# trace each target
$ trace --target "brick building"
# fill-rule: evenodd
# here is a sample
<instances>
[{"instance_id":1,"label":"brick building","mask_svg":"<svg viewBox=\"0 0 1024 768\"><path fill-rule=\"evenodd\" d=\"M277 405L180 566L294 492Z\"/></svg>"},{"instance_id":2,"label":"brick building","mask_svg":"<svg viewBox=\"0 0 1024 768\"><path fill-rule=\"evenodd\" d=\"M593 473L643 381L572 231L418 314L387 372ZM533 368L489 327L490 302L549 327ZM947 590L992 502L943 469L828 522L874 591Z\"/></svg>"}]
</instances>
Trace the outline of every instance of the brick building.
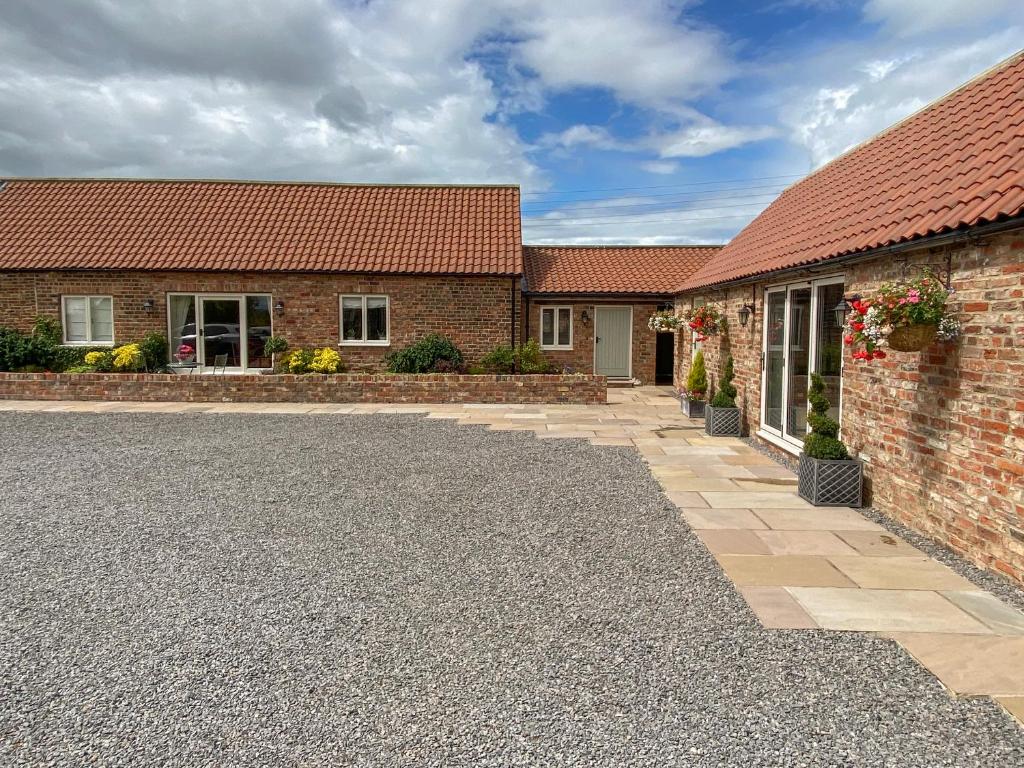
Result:
<instances>
[{"instance_id":1,"label":"brick building","mask_svg":"<svg viewBox=\"0 0 1024 768\"><path fill-rule=\"evenodd\" d=\"M703 342L709 372L715 381L727 354L734 358L741 404L749 434L795 456L806 433L808 373L822 374L846 443L864 459L870 501L879 509L986 566L1024 582L1024 97L1024 55L1018 55L869 141L839 157L790 188L681 287L676 303L680 310L703 302L718 306L728 330ZM886 359L865 363L852 361L835 311L847 297L870 296L880 283L920 274L925 268L935 272L955 290L951 301L964 330L960 340L914 353L889 351ZM678 377L684 377L690 358L689 334L680 334Z\"/></svg>"},{"instance_id":2,"label":"brick building","mask_svg":"<svg viewBox=\"0 0 1024 768\"><path fill-rule=\"evenodd\" d=\"M68 179L64 180L9 180L0 187L0 324L27 330L38 315L60 320L67 344L102 346L136 340L151 330L167 334L173 351L185 345L195 348L197 363L210 366L217 355L227 355L227 368L238 372L268 367L262 345L269 334L284 336L292 346L338 346L348 369L380 369L385 355L434 331L452 338L471 362L497 345L518 341L517 309L522 271L519 190L517 186L418 186Z\"/></svg>"},{"instance_id":3,"label":"brick building","mask_svg":"<svg viewBox=\"0 0 1024 768\"><path fill-rule=\"evenodd\" d=\"M674 363L673 333L653 333L648 326L649 317L660 309L673 307L674 288L698 269L719 249L715 246L529 246L524 249L523 338L536 338L551 362L581 372L607 375L611 381L633 379L645 384L672 383Z\"/></svg>"}]
</instances>

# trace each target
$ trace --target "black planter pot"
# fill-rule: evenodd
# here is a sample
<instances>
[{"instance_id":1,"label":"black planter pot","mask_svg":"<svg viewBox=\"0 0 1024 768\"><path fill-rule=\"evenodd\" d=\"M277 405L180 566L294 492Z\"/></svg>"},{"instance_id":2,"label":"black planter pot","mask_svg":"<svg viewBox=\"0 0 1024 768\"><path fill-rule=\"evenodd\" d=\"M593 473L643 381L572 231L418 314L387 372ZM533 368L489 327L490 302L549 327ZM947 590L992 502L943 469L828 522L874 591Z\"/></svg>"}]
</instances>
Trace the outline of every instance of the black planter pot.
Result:
<instances>
[{"instance_id":1,"label":"black planter pot","mask_svg":"<svg viewBox=\"0 0 1024 768\"><path fill-rule=\"evenodd\" d=\"M707 405L705 409L705 431L708 436L728 436L739 437L742 433L742 422L739 408L717 407Z\"/></svg>"},{"instance_id":2,"label":"black planter pot","mask_svg":"<svg viewBox=\"0 0 1024 768\"><path fill-rule=\"evenodd\" d=\"M680 399L682 411L687 417L697 419L705 417L705 406L706 404L704 400L691 400L684 395Z\"/></svg>"},{"instance_id":3,"label":"black planter pot","mask_svg":"<svg viewBox=\"0 0 1024 768\"><path fill-rule=\"evenodd\" d=\"M809 457L801 453L799 459L798 484L798 493L803 499L816 506L837 506L862 507L863 469L862 462L856 459L836 460L823 460Z\"/></svg>"}]
</instances>

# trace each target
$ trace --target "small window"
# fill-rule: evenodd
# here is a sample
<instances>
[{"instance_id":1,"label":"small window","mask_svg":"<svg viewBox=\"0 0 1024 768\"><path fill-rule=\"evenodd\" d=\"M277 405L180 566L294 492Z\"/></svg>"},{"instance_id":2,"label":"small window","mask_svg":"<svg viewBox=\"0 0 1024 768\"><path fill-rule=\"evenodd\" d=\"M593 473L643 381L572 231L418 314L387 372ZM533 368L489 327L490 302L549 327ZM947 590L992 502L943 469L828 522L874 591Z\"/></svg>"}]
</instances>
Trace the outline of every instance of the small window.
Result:
<instances>
[{"instance_id":1,"label":"small window","mask_svg":"<svg viewBox=\"0 0 1024 768\"><path fill-rule=\"evenodd\" d=\"M113 344L113 337L112 297L108 296L64 296L62 310L64 334L64 343L88 345L93 344Z\"/></svg>"},{"instance_id":2,"label":"small window","mask_svg":"<svg viewBox=\"0 0 1024 768\"><path fill-rule=\"evenodd\" d=\"M572 349L572 311L571 307L542 307L541 312L541 348L560 349Z\"/></svg>"},{"instance_id":3,"label":"small window","mask_svg":"<svg viewBox=\"0 0 1024 768\"><path fill-rule=\"evenodd\" d=\"M387 296L353 295L341 296L341 345L379 345L384 346L389 344L389 309Z\"/></svg>"}]
</instances>

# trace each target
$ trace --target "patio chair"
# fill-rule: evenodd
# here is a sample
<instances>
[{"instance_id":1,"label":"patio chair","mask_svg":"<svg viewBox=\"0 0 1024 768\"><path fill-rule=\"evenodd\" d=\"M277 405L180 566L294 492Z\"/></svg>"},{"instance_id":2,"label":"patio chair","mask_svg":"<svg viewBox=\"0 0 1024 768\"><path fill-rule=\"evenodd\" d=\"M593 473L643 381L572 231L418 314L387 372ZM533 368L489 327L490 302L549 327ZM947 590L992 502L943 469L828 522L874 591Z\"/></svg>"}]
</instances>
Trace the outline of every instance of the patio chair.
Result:
<instances>
[{"instance_id":1,"label":"patio chair","mask_svg":"<svg viewBox=\"0 0 1024 768\"><path fill-rule=\"evenodd\" d=\"M226 367L228 359L228 355L226 354L219 354L215 355L213 366L213 372L216 376L218 372L222 374L226 373Z\"/></svg>"}]
</instances>

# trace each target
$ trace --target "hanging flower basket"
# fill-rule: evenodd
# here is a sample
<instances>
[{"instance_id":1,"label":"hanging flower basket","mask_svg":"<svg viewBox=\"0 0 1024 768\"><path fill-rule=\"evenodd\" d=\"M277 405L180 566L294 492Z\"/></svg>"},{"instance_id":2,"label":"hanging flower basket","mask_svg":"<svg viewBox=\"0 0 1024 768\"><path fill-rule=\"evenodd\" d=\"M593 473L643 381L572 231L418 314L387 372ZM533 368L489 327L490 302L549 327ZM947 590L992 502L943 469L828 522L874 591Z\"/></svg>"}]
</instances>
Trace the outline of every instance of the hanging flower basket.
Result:
<instances>
[{"instance_id":1,"label":"hanging flower basket","mask_svg":"<svg viewBox=\"0 0 1024 768\"><path fill-rule=\"evenodd\" d=\"M938 330L938 326L921 324L893 328L888 337L888 344L891 349L902 352L918 352L928 347L935 341Z\"/></svg>"},{"instance_id":2,"label":"hanging flower basket","mask_svg":"<svg viewBox=\"0 0 1024 768\"><path fill-rule=\"evenodd\" d=\"M960 325L948 310L947 303L950 293L933 273L926 271L922 277L911 281L883 284L875 298L851 301L852 310L844 329L844 344L855 348L852 355L855 360L867 361L886 358L885 346L897 352L919 352L937 340L945 342L954 340L960 334Z\"/></svg>"},{"instance_id":3,"label":"hanging flower basket","mask_svg":"<svg viewBox=\"0 0 1024 768\"><path fill-rule=\"evenodd\" d=\"M708 336L715 334L719 330L720 314L714 306L708 305L701 306L684 311L682 318L693 332L695 341L702 342L706 340Z\"/></svg>"},{"instance_id":4,"label":"hanging flower basket","mask_svg":"<svg viewBox=\"0 0 1024 768\"><path fill-rule=\"evenodd\" d=\"M648 324L649 329L656 332L674 332L679 329L682 320L672 311L655 312L649 319Z\"/></svg>"}]
</instances>

